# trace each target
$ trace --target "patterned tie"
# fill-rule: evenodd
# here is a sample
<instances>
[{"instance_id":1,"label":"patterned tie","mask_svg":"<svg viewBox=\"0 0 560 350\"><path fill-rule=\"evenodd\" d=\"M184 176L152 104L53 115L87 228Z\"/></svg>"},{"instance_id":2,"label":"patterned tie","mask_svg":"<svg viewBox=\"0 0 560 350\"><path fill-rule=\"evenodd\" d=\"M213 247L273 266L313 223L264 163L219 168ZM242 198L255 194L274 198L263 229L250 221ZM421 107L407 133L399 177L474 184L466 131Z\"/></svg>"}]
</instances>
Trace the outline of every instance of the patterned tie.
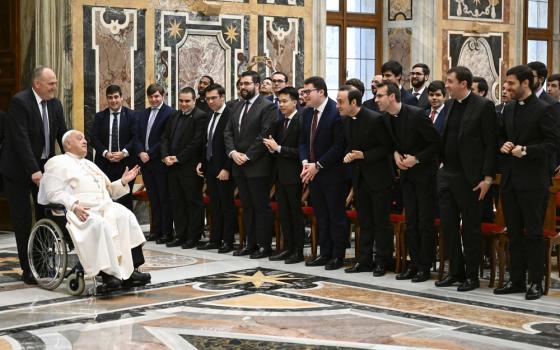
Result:
<instances>
[{"instance_id":1,"label":"patterned tie","mask_svg":"<svg viewBox=\"0 0 560 350\"><path fill-rule=\"evenodd\" d=\"M42 117L44 132L44 147L41 159L48 159L50 155L50 135L49 120L47 110L47 103L46 99L41 101L42 111Z\"/></svg>"},{"instance_id":2,"label":"patterned tie","mask_svg":"<svg viewBox=\"0 0 560 350\"><path fill-rule=\"evenodd\" d=\"M319 111L315 108L313 115L313 116L311 124L310 143L310 162L313 163L317 160L316 159L314 149L314 142L316 134L318 121L318 117Z\"/></svg>"},{"instance_id":3,"label":"patterned tie","mask_svg":"<svg viewBox=\"0 0 560 350\"><path fill-rule=\"evenodd\" d=\"M430 118L432 122L432 124L435 120L437 113L437 111L436 110L432 110L430 117Z\"/></svg>"},{"instance_id":4,"label":"patterned tie","mask_svg":"<svg viewBox=\"0 0 560 350\"><path fill-rule=\"evenodd\" d=\"M241 128L243 120L244 120L247 115L250 106L250 102L248 99L245 103L245 105L240 118L238 128L239 126L239 132L241 132Z\"/></svg>"},{"instance_id":5,"label":"patterned tie","mask_svg":"<svg viewBox=\"0 0 560 350\"><path fill-rule=\"evenodd\" d=\"M413 92L413 96L417 98L418 98L419 95L420 97L420 93L416 92Z\"/></svg>"},{"instance_id":6,"label":"patterned tie","mask_svg":"<svg viewBox=\"0 0 560 350\"><path fill-rule=\"evenodd\" d=\"M220 115L221 114L215 112L212 117L211 122L209 127L208 136L207 146L206 159L209 162L212 157L212 143L214 131L214 125L217 119Z\"/></svg>"},{"instance_id":7,"label":"patterned tie","mask_svg":"<svg viewBox=\"0 0 560 350\"><path fill-rule=\"evenodd\" d=\"M119 150L119 129L118 116L119 112L112 112L113 118L111 134L111 152L118 152Z\"/></svg>"},{"instance_id":8,"label":"patterned tie","mask_svg":"<svg viewBox=\"0 0 560 350\"><path fill-rule=\"evenodd\" d=\"M151 113L148 121L146 137L145 142L145 150L148 151L149 149L149 137L151 130L152 127L158 113L159 109L155 107L152 107Z\"/></svg>"}]
</instances>

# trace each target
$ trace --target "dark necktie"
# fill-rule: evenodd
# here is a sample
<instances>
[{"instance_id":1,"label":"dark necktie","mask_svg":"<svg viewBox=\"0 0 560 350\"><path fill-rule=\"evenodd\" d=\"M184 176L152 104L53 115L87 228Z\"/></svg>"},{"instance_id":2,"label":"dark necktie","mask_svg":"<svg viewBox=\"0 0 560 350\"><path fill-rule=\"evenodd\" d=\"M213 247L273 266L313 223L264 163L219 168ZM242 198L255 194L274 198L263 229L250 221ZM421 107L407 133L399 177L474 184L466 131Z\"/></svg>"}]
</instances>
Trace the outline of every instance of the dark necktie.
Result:
<instances>
[{"instance_id":1,"label":"dark necktie","mask_svg":"<svg viewBox=\"0 0 560 350\"><path fill-rule=\"evenodd\" d=\"M314 149L314 144L317 128L319 111L315 108L313 115L312 121L311 123L310 144L310 162L313 163L317 160L316 159Z\"/></svg>"},{"instance_id":2,"label":"dark necktie","mask_svg":"<svg viewBox=\"0 0 560 350\"><path fill-rule=\"evenodd\" d=\"M285 136L286 135L290 120L291 119L286 117L284 118L283 129L283 136Z\"/></svg>"},{"instance_id":3,"label":"dark necktie","mask_svg":"<svg viewBox=\"0 0 560 350\"><path fill-rule=\"evenodd\" d=\"M214 131L214 126L217 119L219 117L220 113L214 113L212 117L211 122L209 128L207 145L206 160L209 161L212 157L212 143Z\"/></svg>"},{"instance_id":4,"label":"dark necktie","mask_svg":"<svg viewBox=\"0 0 560 350\"><path fill-rule=\"evenodd\" d=\"M119 150L119 129L118 116L119 112L112 112L113 118L111 134L111 152L118 152Z\"/></svg>"},{"instance_id":5,"label":"dark necktie","mask_svg":"<svg viewBox=\"0 0 560 350\"><path fill-rule=\"evenodd\" d=\"M413 92L413 96L417 98L418 98L419 95L420 97L420 93L416 92Z\"/></svg>"},{"instance_id":6,"label":"dark necktie","mask_svg":"<svg viewBox=\"0 0 560 350\"><path fill-rule=\"evenodd\" d=\"M250 105L250 101L248 99L245 103L244 109L243 109L241 117L239 121L239 132L241 132L242 124L246 117L248 113L248 110Z\"/></svg>"},{"instance_id":7,"label":"dark necktie","mask_svg":"<svg viewBox=\"0 0 560 350\"><path fill-rule=\"evenodd\" d=\"M49 120L47 110L47 103L46 99L41 101L42 111L42 117L44 132L44 147L42 155L42 159L48 159L50 155L50 135Z\"/></svg>"}]
</instances>

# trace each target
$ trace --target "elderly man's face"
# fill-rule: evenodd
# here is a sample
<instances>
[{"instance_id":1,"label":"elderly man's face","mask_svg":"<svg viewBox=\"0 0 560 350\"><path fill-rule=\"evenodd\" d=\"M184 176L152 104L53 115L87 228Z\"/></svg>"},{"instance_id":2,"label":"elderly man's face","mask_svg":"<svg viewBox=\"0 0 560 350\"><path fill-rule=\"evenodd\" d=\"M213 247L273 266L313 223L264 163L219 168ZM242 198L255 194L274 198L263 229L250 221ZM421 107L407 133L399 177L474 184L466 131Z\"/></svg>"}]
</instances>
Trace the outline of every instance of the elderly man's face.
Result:
<instances>
[{"instance_id":1,"label":"elderly man's face","mask_svg":"<svg viewBox=\"0 0 560 350\"><path fill-rule=\"evenodd\" d=\"M83 133L79 131L75 131L65 139L65 151L72 153L81 157L85 157L87 153L87 142Z\"/></svg>"}]
</instances>

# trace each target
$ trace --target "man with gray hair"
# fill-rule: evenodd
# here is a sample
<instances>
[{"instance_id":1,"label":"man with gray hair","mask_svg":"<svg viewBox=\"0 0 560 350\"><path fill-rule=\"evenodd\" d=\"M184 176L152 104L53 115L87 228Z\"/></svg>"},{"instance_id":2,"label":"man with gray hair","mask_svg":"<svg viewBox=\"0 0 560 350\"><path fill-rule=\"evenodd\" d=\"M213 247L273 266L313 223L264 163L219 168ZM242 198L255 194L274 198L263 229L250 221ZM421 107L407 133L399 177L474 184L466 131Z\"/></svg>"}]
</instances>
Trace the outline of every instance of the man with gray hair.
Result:
<instances>
[{"instance_id":1,"label":"man with gray hair","mask_svg":"<svg viewBox=\"0 0 560 350\"><path fill-rule=\"evenodd\" d=\"M55 139L62 146L61 141L62 135L67 131L61 102L55 97L58 82L55 74L52 69L40 66L34 70L32 76L31 87L17 93L11 100L5 122L5 137L0 157L0 173L3 177L4 183L4 192L9 204L11 220L14 228L23 281L27 284L35 284L36 282L31 273L27 258L27 245L31 229L32 217L30 193L35 203L35 219L43 218L43 208L36 202L38 185L41 179L44 165L55 153Z\"/></svg>"}]
</instances>

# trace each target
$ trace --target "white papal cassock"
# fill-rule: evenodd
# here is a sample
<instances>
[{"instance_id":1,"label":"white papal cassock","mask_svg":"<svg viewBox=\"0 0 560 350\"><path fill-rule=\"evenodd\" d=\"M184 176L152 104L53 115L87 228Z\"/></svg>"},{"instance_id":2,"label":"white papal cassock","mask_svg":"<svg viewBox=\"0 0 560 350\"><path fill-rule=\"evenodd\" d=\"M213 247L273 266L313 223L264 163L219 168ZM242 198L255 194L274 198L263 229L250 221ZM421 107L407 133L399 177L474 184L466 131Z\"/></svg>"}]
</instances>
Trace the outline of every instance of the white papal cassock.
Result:
<instances>
[{"instance_id":1,"label":"white papal cassock","mask_svg":"<svg viewBox=\"0 0 560 350\"><path fill-rule=\"evenodd\" d=\"M102 171L92 162L68 152L64 154L53 157L45 165L45 170L40 185L38 198L39 204L63 204L66 208L67 228L74 243L76 251L87 276L95 276L101 271L118 278L125 279L129 278L134 269L131 253L131 249L145 242L145 238L134 214L125 207L112 201L128 193L129 189L128 185L123 186L120 179L112 183ZM90 208L88 220L83 222L71 211L73 205L78 202L81 206Z\"/></svg>"}]
</instances>

